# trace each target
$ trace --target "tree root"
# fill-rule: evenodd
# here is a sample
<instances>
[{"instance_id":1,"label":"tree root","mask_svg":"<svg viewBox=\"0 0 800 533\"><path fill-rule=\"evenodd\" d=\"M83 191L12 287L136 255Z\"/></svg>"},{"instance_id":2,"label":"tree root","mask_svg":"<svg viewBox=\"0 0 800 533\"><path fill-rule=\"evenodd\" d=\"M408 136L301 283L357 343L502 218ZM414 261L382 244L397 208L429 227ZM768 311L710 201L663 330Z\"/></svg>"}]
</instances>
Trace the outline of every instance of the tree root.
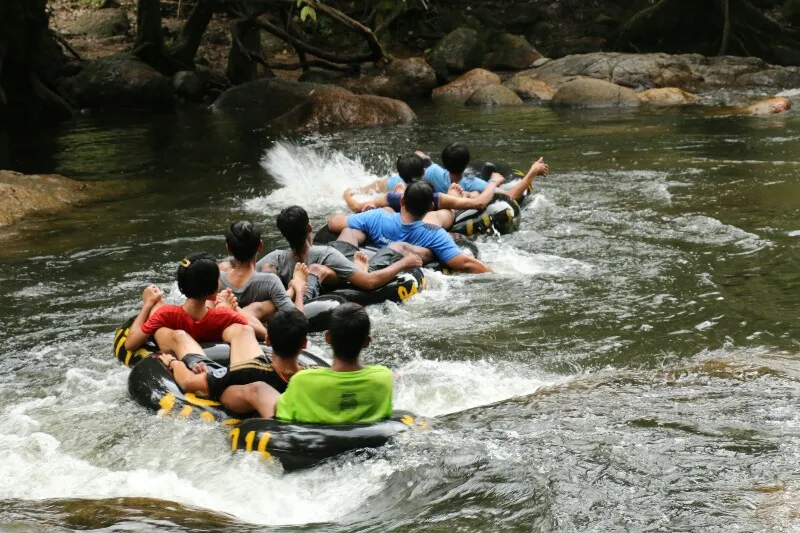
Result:
<instances>
[{"instance_id":1,"label":"tree root","mask_svg":"<svg viewBox=\"0 0 800 533\"><path fill-rule=\"evenodd\" d=\"M64 36L52 29L48 29L50 34L59 43L71 54L77 59L82 62L87 60L81 56L69 43Z\"/></svg>"}]
</instances>

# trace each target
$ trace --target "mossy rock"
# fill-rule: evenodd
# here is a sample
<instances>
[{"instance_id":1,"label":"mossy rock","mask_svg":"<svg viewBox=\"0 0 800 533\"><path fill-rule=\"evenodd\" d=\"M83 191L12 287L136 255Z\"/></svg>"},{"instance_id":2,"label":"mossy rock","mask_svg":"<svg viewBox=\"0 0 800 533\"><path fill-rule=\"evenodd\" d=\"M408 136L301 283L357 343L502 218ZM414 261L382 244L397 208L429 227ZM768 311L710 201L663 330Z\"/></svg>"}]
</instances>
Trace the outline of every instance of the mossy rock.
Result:
<instances>
[{"instance_id":1,"label":"mossy rock","mask_svg":"<svg viewBox=\"0 0 800 533\"><path fill-rule=\"evenodd\" d=\"M450 33L440 40L430 54L429 63L435 69L438 81L446 81L454 75L461 74L481 65L486 51L485 46L476 30L462 27Z\"/></svg>"}]
</instances>

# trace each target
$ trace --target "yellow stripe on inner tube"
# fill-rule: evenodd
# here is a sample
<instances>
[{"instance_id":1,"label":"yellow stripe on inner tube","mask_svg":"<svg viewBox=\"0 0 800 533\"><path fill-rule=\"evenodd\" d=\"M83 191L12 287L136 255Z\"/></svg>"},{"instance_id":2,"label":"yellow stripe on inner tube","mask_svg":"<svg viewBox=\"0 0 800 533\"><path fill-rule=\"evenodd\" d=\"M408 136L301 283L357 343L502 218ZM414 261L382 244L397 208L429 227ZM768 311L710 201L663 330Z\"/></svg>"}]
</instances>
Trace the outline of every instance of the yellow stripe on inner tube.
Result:
<instances>
[{"instance_id":1,"label":"yellow stripe on inner tube","mask_svg":"<svg viewBox=\"0 0 800 533\"><path fill-rule=\"evenodd\" d=\"M160 408L159 414L163 416L168 415L172 410L174 406L175 402L175 396L171 393L167 393L160 399L159 404Z\"/></svg>"},{"instance_id":2,"label":"yellow stripe on inner tube","mask_svg":"<svg viewBox=\"0 0 800 533\"><path fill-rule=\"evenodd\" d=\"M399 420L404 424L410 426L414 425L415 419L409 415L405 415Z\"/></svg>"},{"instance_id":3,"label":"yellow stripe on inner tube","mask_svg":"<svg viewBox=\"0 0 800 533\"><path fill-rule=\"evenodd\" d=\"M469 237L473 235L473 231L474 223L472 219L470 219L466 221L466 233Z\"/></svg>"},{"instance_id":4,"label":"yellow stripe on inner tube","mask_svg":"<svg viewBox=\"0 0 800 533\"><path fill-rule=\"evenodd\" d=\"M492 220L491 219L488 214L484 214L481 218L485 226L487 231L493 226Z\"/></svg>"},{"instance_id":5,"label":"yellow stripe on inner tube","mask_svg":"<svg viewBox=\"0 0 800 533\"><path fill-rule=\"evenodd\" d=\"M193 407L186 405L181 410L179 414L179 415L183 417L187 417L192 413L193 409Z\"/></svg>"},{"instance_id":6,"label":"yellow stripe on inner tube","mask_svg":"<svg viewBox=\"0 0 800 533\"><path fill-rule=\"evenodd\" d=\"M518 169L512 169L512 172L516 175L524 177L525 175L526 174L522 171Z\"/></svg>"},{"instance_id":7,"label":"yellow stripe on inner tube","mask_svg":"<svg viewBox=\"0 0 800 533\"><path fill-rule=\"evenodd\" d=\"M241 420L233 418L229 418L231 419L226 419L222 422L224 426L225 425L230 426L240 424Z\"/></svg>"},{"instance_id":8,"label":"yellow stripe on inner tube","mask_svg":"<svg viewBox=\"0 0 800 533\"><path fill-rule=\"evenodd\" d=\"M238 440L240 433L240 428L237 427L230 431L229 435L231 439L231 451L236 451L238 447Z\"/></svg>"},{"instance_id":9,"label":"yellow stripe on inner tube","mask_svg":"<svg viewBox=\"0 0 800 533\"><path fill-rule=\"evenodd\" d=\"M271 437L271 432L266 432L262 434L257 447L257 451L260 452L263 459L268 459L272 455L265 450L267 446Z\"/></svg>"},{"instance_id":10,"label":"yellow stripe on inner tube","mask_svg":"<svg viewBox=\"0 0 800 533\"><path fill-rule=\"evenodd\" d=\"M401 300L404 301L408 299L417 294L418 290L418 285L416 281L414 281L412 287L410 291L404 286L402 285L398 287L398 295Z\"/></svg>"},{"instance_id":11,"label":"yellow stripe on inner tube","mask_svg":"<svg viewBox=\"0 0 800 533\"><path fill-rule=\"evenodd\" d=\"M185 397L188 402L193 405L198 406L202 406L207 407L212 406L216 407L221 405L220 403L215 401L202 398L198 398L194 393L185 393Z\"/></svg>"},{"instance_id":12,"label":"yellow stripe on inner tube","mask_svg":"<svg viewBox=\"0 0 800 533\"><path fill-rule=\"evenodd\" d=\"M120 338L124 335L125 330L126 329L121 327L119 328L118 328L115 334L114 343L116 346Z\"/></svg>"},{"instance_id":13,"label":"yellow stripe on inner tube","mask_svg":"<svg viewBox=\"0 0 800 533\"><path fill-rule=\"evenodd\" d=\"M214 422L215 418L214 416L211 412L205 411L200 414L200 418L206 420L210 422Z\"/></svg>"},{"instance_id":14,"label":"yellow stripe on inner tube","mask_svg":"<svg viewBox=\"0 0 800 533\"><path fill-rule=\"evenodd\" d=\"M250 452L253 451L253 446L256 434L256 432L254 431L250 431L246 434L245 439L245 447L246 451Z\"/></svg>"}]
</instances>

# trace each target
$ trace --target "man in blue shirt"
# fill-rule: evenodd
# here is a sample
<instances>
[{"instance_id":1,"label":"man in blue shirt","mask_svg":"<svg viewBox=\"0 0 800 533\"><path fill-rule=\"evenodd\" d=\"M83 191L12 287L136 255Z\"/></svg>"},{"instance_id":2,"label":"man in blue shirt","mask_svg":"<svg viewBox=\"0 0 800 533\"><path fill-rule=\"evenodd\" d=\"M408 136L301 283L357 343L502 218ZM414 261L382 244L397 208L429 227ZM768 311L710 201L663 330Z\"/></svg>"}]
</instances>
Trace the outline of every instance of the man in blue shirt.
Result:
<instances>
[{"instance_id":1,"label":"man in blue shirt","mask_svg":"<svg viewBox=\"0 0 800 533\"><path fill-rule=\"evenodd\" d=\"M488 183L477 176L463 176L470 160L470 153L468 147L463 143L457 142L447 145L442 152L442 166L432 163L426 170L424 179L432 184L435 192L446 192L451 183L458 183L466 193L482 193L490 183L494 182L499 185L505 180L502 175L494 173ZM539 158L532 166L523 179L505 185L496 192L506 194L515 200L519 200L530 186L534 178L538 175L546 175L550 167L544 163L543 158Z\"/></svg>"},{"instance_id":2,"label":"man in blue shirt","mask_svg":"<svg viewBox=\"0 0 800 533\"><path fill-rule=\"evenodd\" d=\"M339 239L357 246L362 245L367 239L379 246L387 246L406 242L411 247L413 252L422 256L424 264L435 257L438 261L453 270L475 273L491 272L490 268L480 261L464 253L454 242L448 233L440 227L425 223L423 218L433 204L433 191L429 183L418 180L407 187L401 202L401 212L392 214L383 209L375 209L358 214L350 215L339 214L332 217L328 224L330 230L335 233L340 233ZM407 247L400 247L399 252L409 251Z\"/></svg>"},{"instance_id":3,"label":"man in blue shirt","mask_svg":"<svg viewBox=\"0 0 800 533\"><path fill-rule=\"evenodd\" d=\"M491 182L482 193L473 197L460 196L464 193L457 184L450 185L447 194L434 192L433 209L426 214L423 221L448 229L453 225L455 219L452 210L485 209L494 197L496 184ZM377 208L388 207L397 212L401 212L401 202L404 192L391 192L380 194L362 202L355 199L353 189L347 188L343 196L344 200L352 211L358 213ZM423 160L417 153L401 155L397 160L396 167L404 189L407 185L423 179L425 168Z\"/></svg>"}]
</instances>

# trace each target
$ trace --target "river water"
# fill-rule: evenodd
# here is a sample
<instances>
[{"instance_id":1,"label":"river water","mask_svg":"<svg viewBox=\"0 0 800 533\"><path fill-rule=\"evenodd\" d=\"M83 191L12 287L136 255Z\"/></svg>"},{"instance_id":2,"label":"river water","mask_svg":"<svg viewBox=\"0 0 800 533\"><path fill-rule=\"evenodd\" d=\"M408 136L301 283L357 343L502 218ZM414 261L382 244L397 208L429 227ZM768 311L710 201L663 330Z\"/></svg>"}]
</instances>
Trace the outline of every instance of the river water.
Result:
<instances>
[{"instance_id":1,"label":"river water","mask_svg":"<svg viewBox=\"0 0 800 533\"><path fill-rule=\"evenodd\" d=\"M800 121L795 114L762 118L721 117L695 110L587 112L537 108L485 111L420 106L418 124L279 139L250 116L226 117L200 109L153 117L88 117L50 131L13 137L3 165L27 172L57 172L80 179L136 184L123 198L78 209L54 218L30 219L3 231L0 241L0 530L61 531L97 528L108 531L604 531L800 531L800 417L800 305L797 292L800 233ZM252 454L230 454L224 430L206 423L156 417L128 399L125 369L111 355L112 330L137 309L142 287L155 281L179 302L173 276L178 260L189 251L223 252L222 228L243 216L262 225L267 250L282 244L273 222L280 208L297 202L308 209L316 227L341 207L341 190L389 171L396 154L419 147L436 155L451 139L468 142L475 158L506 162L523 169L543 154L552 173L536 183L536 197L524 208L521 229L511 236L478 238L480 252L496 273L482 276L430 274L428 290L404 305L371 306L374 342L364 359L396 370L395 406L434 418L432 431L412 433L366 456L345 455L308 471L290 474ZM324 354L326 347L317 334L311 343Z\"/></svg>"}]
</instances>

